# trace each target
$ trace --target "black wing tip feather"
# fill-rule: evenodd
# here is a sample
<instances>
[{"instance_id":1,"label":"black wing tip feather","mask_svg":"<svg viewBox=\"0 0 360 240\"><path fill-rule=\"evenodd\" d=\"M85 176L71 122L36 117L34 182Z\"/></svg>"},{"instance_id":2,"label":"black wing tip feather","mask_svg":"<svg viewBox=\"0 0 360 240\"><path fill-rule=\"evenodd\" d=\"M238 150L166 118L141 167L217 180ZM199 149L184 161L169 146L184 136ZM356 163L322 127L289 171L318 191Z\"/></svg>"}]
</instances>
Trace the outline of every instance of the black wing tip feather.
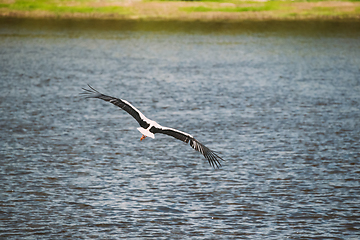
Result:
<instances>
[{"instance_id":1,"label":"black wing tip feather","mask_svg":"<svg viewBox=\"0 0 360 240\"><path fill-rule=\"evenodd\" d=\"M209 149L209 152L204 155L205 157L208 161L210 165L214 168L218 168L218 169L222 166L220 161L218 160L226 161L223 159L215 153Z\"/></svg>"},{"instance_id":2,"label":"black wing tip feather","mask_svg":"<svg viewBox=\"0 0 360 240\"><path fill-rule=\"evenodd\" d=\"M86 98L96 98L102 94L94 88L89 84L87 84L90 89L82 88L83 92L79 93Z\"/></svg>"},{"instance_id":3,"label":"black wing tip feather","mask_svg":"<svg viewBox=\"0 0 360 240\"><path fill-rule=\"evenodd\" d=\"M218 168L218 169L222 166L220 160L222 161L226 161L224 159L219 156L216 152L211 150L204 145L202 144L194 138L193 137L192 142L190 142L191 147L195 149L197 151L203 154L203 155L208 161L211 167L212 166L214 168ZM196 144L193 143L196 142Z\"/></svg>"}]
</instances>

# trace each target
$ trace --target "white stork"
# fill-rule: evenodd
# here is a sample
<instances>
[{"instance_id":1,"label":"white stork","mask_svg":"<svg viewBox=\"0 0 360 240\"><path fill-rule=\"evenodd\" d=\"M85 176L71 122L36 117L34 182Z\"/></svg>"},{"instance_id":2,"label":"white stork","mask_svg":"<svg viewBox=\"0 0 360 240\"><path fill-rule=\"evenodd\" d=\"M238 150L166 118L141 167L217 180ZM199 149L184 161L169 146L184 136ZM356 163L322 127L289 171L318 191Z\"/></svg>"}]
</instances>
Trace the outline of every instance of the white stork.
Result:
<instances>
[{"instance_id":1,"label":"white stork","mask_svg":"<svg viewBox=\"0 0 360 240\"><path fill-rule=\"evenodd\" d=\"M90 89L81 88L85 91L81 93L87 98L97 98L111 103L119 107L124 110L132 116L139 123L140 127L136 128L143 134L140 140L142 140L148 137L155 138L154 134L159 133L165 134L173 137L182 141L186 143L190 142L190 146L197 151L203 154L208 161L211 166L219 168L221 165L220 160L224 161L217 153L211 150L202 144L191 135L187 133L174 129L162 126L156 122L151 120L147 118L137 109L125 100L120 99L102 94L92 87L93 86L88 85Z\"/></svg>"}]
</instances>

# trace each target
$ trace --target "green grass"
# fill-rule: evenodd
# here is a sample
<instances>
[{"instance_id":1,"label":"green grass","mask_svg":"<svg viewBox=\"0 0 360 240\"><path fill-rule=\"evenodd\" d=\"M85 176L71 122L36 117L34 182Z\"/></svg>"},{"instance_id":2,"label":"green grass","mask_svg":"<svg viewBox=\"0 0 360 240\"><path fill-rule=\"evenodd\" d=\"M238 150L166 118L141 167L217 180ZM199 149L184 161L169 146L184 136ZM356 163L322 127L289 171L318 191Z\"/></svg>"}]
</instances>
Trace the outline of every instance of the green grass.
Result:
<instances>
[{"instance_id":1,"label":"green grass","mask_svg":"<svg viewBox=\"0 0 360 240\"><path fill-rule=\"evenodd\" d=\"M346 16L350 14L360 14L360 8L355 8L353 12L341 12L337 11L337 8L333 7L314 7L309 11L307 11L302 14L309 15L313 15L315 14L321 16L337 16L341 17L342 16Z\"/></svg>"},{"instance_id":2,"label":"green grass","mask_svg":"<svg viewBox=\"0 0 360 240\"><path fill-rule=\"evenodd\" d=\"M329 14L334 13L336 12L336 8L332 7L314 7L310 10L313 12L315 12L322 15L331 15Z\"/></svg>"},{"instance_id":3,"label":"green grass","mask_svg":"<svg viewBox=\"0 0 360 240\"><path fill-rule=\"evenodd\" d=\"M224 7L207 7L203 6L195 7L184 7L179 9L186 12L246 12L253 11L251 12L264 11L269 11L274 10L285 9L278 3L280 2L268 2L264 3L254 2L242 2L245 4L251 4L251 6L244 6Z\"/></svg>"},{"instance_id":4,"label":"green grass","mask_svg":"<svg viewBox=\"0 0 360 240\"><path fill-rule=\"evenodd\" d=\"M127 14L131 12L128 8L119 6L108 6L96 7L88 6L87 4L89 1L84 0L76 1L77 5L67 5L67 3L75 1L59 0L61 1L41 0L18 0L11 4L3 4L5 3L0 4L0 8L7 8L8 10L25 11L44 11L53 13L57 14L72 13L108 13Z\"/></svg>"},{"instance_id":5,"label":"green grass","mask_svg":"<svg viewBox=\"0 0 360 240\"><path fill-rule=\"evenodd\" d=\"M263 6L259 7L227 7L215 8L200 6L198 7L186 7L180 8L180 10L188 12L238 12L257 11L267 11L271 10L271 8Z\"/></svg>"},{"instance_id":6,"label":"green grass","mask_svg":"<svg viewBox=\"0 0 360 240\"><path fill-rule=\"evenodd\" d=\"M356 7L353 11L340 11L335 7L314 7L310 9L305 11L297 12L290 12L284 13L280 16L287 17L307 17L316 16L322 18L320 17L339 18L345 18L355 16L359 16L360 14L360 7Z\"/></svg>"}]
</instances>

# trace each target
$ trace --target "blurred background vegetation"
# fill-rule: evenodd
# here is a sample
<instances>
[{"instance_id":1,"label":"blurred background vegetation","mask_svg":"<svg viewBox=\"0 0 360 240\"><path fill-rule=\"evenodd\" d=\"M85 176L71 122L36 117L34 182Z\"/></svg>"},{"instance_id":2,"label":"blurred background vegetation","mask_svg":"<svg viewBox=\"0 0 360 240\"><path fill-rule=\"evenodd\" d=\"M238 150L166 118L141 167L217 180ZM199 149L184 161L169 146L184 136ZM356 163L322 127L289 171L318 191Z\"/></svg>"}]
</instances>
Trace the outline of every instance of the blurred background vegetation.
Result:
<instances>
[{"instance_id":1,"label":"blurred background vegetation","mask_svg":"<svg viewBox=\"0 0 360 240\"><path fill-rule=\"evenodd\" d=\"M311 0L309 1L272 0L268 1L263 0L255 1L227 0L189 0L185 1L173 0L124 0L120 1L112 0L0 0L0 16L23 17L81 18L100 18L123 19L161 19L184 20L231 20L256 19L260 20L265 19L360 19L360 0L320 1Z\"/></svg>"}]
</instances>

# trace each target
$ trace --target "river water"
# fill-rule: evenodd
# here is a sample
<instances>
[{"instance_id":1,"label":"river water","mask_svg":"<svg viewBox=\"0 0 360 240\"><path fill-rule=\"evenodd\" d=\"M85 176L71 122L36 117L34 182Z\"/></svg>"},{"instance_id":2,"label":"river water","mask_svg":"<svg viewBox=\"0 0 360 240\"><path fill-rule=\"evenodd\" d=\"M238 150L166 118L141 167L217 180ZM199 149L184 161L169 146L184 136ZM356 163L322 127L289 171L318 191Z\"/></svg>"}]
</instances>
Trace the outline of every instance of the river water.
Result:
<instances>
[{"instance_id":1,"label":"river water","mask_svg":"<svg viewBox=\"0 0 360 240\"><path fill-rule=\"evenodd\" d=\"M360 29L358 23L334 22L282 22L206 23L24 20L0 19L0 26L0 239L7 239L322 239L360 239ZM82 99L79 94L89 84L106 94L128 100L148 117L159 123L191 134L226 160L220 169L213 169L201 155L189 146L168 136L160 135L140 142L137 122L123 110L97 99Z\"/></svg>"}]
</instances>

